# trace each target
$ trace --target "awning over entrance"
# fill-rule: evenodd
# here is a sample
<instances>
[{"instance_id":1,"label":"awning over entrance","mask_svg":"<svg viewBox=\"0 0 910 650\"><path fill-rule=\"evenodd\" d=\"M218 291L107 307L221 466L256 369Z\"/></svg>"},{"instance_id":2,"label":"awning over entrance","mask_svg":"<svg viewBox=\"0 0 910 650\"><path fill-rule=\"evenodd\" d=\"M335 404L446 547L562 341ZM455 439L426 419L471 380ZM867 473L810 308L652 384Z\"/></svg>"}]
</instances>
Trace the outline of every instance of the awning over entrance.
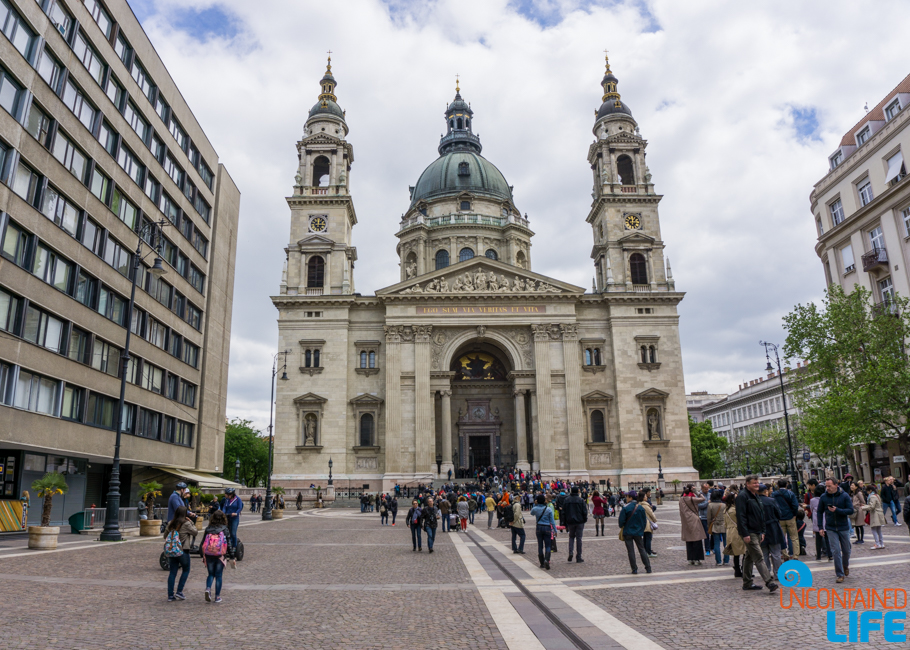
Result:
<instances>
[{"instance_id":1,"label":"awning over entrance","mask_svg":"<svg viewBox=\"0 0 910 650\"><path fill-rule=\"evenodd\" d=\"M243 486L235 482L219 477L204 473L195 472L183 469L164 467L156 467L154 468L184 479L188 481L197 483L199 488L223 488L228 487L241 488Z\"/></svg>"}]
</instances>

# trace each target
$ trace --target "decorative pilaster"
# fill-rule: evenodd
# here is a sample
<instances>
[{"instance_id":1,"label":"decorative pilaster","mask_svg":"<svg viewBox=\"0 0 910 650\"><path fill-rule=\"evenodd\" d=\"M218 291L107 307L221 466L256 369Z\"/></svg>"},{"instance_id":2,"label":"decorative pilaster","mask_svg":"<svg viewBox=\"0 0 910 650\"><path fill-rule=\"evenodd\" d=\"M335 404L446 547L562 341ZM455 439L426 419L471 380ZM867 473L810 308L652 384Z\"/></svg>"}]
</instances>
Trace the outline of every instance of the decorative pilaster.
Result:
<instances>
[{"instance_id":1,"label":"decorative pilaster","mask_svg":"<svg viewBox=\"0 0 910 650\"><path fill-rule=\"evenodd\" d=\"M417 262L418 266L417 273L418 276L427 273L426 258L426 239L422 237L417 240L418 247Z\"/></svg>"},{"instance_id":2,"label":"decorative pilaster","mask_svg":"<svg viewBox=\"0 0 910 650\"><path fill-rule=\"evenodd\" d=\"M515 419L517 450L518 457L516 463L516 469L528 471L530 468L527 458L527 429L525 419L526 408L525 399L525 391L520 389L512 391L515 401L514 407L515 411Z\"/></svg>"},{"instance_id":3,"label":"decorative pilaster","mask_svg":"<svg viewBox=\"0 0 910 650\"><path fill-rule=\"evenodd\" d=\"M385 461L386 473L401 473L401 390L400 386L401 376L401 364L400 347L402 326L384 326L386 338L385 363L386 408L385 413Z\"/></svg>"},{"instance_id":4,"label":"decorative pilaster","mask_svg":"<svg viewBox=\"0 0 910 650\"><path fill-rule=\"evenodd\" d=\"M412 327L414 333L415 351L415 471L418 475L428 472L432 475L436 475L435 454L435 439L432 395L430 391L430 340L432 329L432 325L417 325Z\"/></svg>"},{"instance_id":5,"label":"decorative pilaster","mask_svg":"<svg viewBox=\"0 0 910 650\"><path fill-rule=\"evenodd\" d=\"M454 472L452 440L451 390L440 390L441 400L442 442L442 452L443 461L441 467L441 472L442 478L447 478L450 469Z\"/></svg>"},{"instance_id":6,"label":"decorative pilaster","mask_svg":"<svg viewBox=\"0 0 910 650\"><path fill-rule=\"evenodd\" d=\"M584 424L582 417L582 410L580 376L579 366L581 362L578 345L576 324L561 324L562 333L564 362L566 381L567 415L569 450L569 471L574 472L586 472Z\"/></svg>"},{"instance_id":7,"label":"decorative pilaster","mask_svg":"<svg viewBox=\"0 0 910 650\"><path fill-rule=\"evenodd\" d=\"M537 395L536 390L530 390L531 403L530 407L531 413L531 429L532 447L534 459L531 465L531 470L536 473L540 468L540 453L539 430L539 420L537 402Z\"/></svg>"},{"instance_id":8,"label":"decorative pilaster","mask_svg":"<svg viewBox=\"0 0 910 650\"><path fill-rule=\"evenodd\" d=\"M539 325L531 324L534 337L534 346L538 411L539 451L538 461L542 472L552 472L556 470L555 451L553 440L552 408L551 399L550 338L549 326Z\"/></svg>"}]
</instances>

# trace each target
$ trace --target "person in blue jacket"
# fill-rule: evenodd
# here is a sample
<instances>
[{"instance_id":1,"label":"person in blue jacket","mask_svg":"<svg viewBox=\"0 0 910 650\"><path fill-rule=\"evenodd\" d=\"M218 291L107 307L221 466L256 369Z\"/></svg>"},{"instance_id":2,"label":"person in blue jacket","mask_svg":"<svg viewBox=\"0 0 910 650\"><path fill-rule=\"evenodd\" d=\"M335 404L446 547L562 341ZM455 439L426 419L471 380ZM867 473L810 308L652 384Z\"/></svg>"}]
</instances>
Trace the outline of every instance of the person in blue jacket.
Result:
<instances>
[{"instance_id":1,"label":"person in blue jacket","mask_svg":"<svg viewBox=\"0 0 910 650\"><path fill-rule=\"evenodd\" d=\"M173 521L177 508L187 506L184 496L188 489L186 482L178 482L175 487L177 488L171 494L168 501L167 522Z\"/></svg>"},{"instance_id":2,"label":"person in blue jacket","mask_svg":"<svg viewBox=\"0 0 910 650\"><path fill-rule=\"evenodd\" d=\"M820 524L820 535L827 538L834 560L837 583L842 583L845 577L849 575L849 563L852 546L850 540L850 518L854 513L852 498L831 478L827 478L826 483L826 491L820 498L818 509Z\"/></svg>"},{"instance_id":3,"label":"person in blue jacket","mask_svg":"<svg viewBox=\"0 0 910 650\"><path fill-rule=\"evenodd\" d=\"M225 496L221 504L221 509L225 514L227 518L230 535L230 543L232 548L236 548L237 544L237 533L240 517L240 513L243 508L242 500L236 496L234 488L228 486L225 490Z\"/></svg>"},{"instance_id":4,"label":"person in blue jacket","mask_svg":"<svg viewBox=\"0 0 910 650\"><path fill-rule=\"evenodd\" d=\"M546 498L542 493L536 496L536 505L532 508L531 513L536 518L536 535L538 543L538 557L541 568L550 569L550 561L552 537L555 531L555 521L552 510L546 504Z\"/></svg>"}]
</instances>

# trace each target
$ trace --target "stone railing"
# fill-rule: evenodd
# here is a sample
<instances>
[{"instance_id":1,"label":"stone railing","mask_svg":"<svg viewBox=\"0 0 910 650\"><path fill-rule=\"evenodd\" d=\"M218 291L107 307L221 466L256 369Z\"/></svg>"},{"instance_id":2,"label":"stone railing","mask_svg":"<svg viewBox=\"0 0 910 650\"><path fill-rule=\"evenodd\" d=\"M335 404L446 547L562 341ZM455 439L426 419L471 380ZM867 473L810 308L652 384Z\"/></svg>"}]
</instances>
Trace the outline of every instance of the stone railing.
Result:
<instances>
[{"instance_id":1,"label":"stone railing","mask_svg":"<svg viewBox=\"0 0 910 650\"><path fill-rule=\"evenodd\" d=\"M511 224L515 224L529 229L529 220L519 215L495 216L457 213L453 214L430 217L421 214L400 220L400 229L403 230L418 225L423 224L430 228L470 224L485 225L501 227Z\"/></svg>"}]
</instances>

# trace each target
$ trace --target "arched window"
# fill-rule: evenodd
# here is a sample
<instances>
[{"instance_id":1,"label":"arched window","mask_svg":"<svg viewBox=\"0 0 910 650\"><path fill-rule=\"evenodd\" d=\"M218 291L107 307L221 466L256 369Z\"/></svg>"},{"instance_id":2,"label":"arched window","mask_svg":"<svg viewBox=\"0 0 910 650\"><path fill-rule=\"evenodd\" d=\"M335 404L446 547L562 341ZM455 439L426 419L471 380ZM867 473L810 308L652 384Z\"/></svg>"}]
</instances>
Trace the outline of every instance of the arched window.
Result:
<instances>
[{"instance_id":1,"label":"arched window","mask_svg":"<svg viewBox=\"0 0 910 650\"><path fill-rule=\"evenodd\" d=\"M469 248L463 248L459 254L459 261L462 262L472 259L474 256L474 251Z\"/></svg>"},{"instance_id":2,"label":"arched window","mask_svg":"<svg viewBox=\"0 0 910 650\"><path fill-rule=\"evenodd\" d=\"M450 119L449 122L449 127L450 129L454 128L454 120Z\"/></svg>"},{"instance_id":3,"label":"arched window","mask_svg":"<svg viewBox=\"0 0 910 650\"><path fill-rule=\"evenodd\" d=\"M312 182L313 186L327 186L329 182L330 162L328 158L324 156L318 156L313 163L313 178Z\"/></svg>"},{"instance_id":4,"label":"arched window","mask_svg":"<svg viewBox=\"0 0 910 650\"><path fill-rule=\"evenodd\" d=\"M449 254L447 250L438 250L435 256L435 266L436 270L446 268L449 264Z\"/></svg>"},{"instance_id":5,"label":"arched window","mask_svg":"<svg viewBox=\"0 0 910 650\"><path fill-rule=\"evenodd\" d=\"M313 367L317 368L321 367L320 364L320 349L319 351L318 349L313 351Z\"/></svg>"},{"instance_id":6,"label":"arched window","mask_svg":"<svg viewBox=\"0 0 910 650\"><path fill-rule=\"evenodd\" d=\"M364 413L360 419L360 446L364 447L373 446L374 418L372 414L368 413Z\"/></svg>"},{"instance_id":7,"label":"arched window","mask_svg":"<svg viewBox=\"0 0 910 650\"><path fill-rule=\"evenodd\" d=\"M467 118L465 121L465 127L466 129L470 129L470 118Z\"/></svg>"},{"instance_id":8,"label":"arched window","mask_svg":"<svg viewBox=\"0 0 910 650\"><path fill-rule=\"evenodd\" d=\"M305 353L305 359L304 366L307 367L312 367L312 353L310 350L306 350Z\"/></svg>"},{"instance_id":9,"label":"arched window","mask_svg":"<svg viewBox=\"0 0 910 650\"><path fill-rule=\"evenodd\" d=\"M307 287L324 287L324 276L325 264L323 258L320 256L313 256L307 263Z\"/></svg>"},{"instance_id":10,"label":"arched window","mask_svg":"<svg viewBox=\"0 0 910 650\"><path fill-rule=\"evenodd\" d=\"M633 253L629 259L631 280L632 284L637 284L639 285L648 284L648 278L646 261L644 256L639 253Z\"/></svg>"},{"instance_id":11,"label":"arched window","mask_svg":"<svg viewBox=\"0 0 910 650\"><path fill-rule=\"evenodd\" d=\"M470 165L466 162L460 162L458 168L458 176L470 176Z\"/></svg>"},{"instance_id":12,"label":"arched window","mask_svg":"<svg viewBox=\"0 0 910 650\"><path fill-rule=\"evenodd\" d=\"M622 185L634 185L635 183L632 159L627 155L621 155L616 160L618 175L620 176Z\"/></svg>"},{"instance_id":13,"label":"arched window","mask_svg":"<svg viewBox=\"0 0 910 650\"><path fill-rule=\"evenodd\" d=\"M590 349L585 349L585 365L589 365L587 366L593 365L593 359L592 350Z\"/></svg>"},{"instance_id":14,"label":"arched window","mask_svg":"<svg viewBox=\"0 0 910 650\"><path fill-rule=\"evenodd\" d=\"M657 361L655 345L654 347L653 345L649 347L649 362L653 364L658 362Z\"/></svg>"},{"instance_id":15,"label":"arched window","mask_svg":"<svg viewBox=\"0 0 910 650\"><path fill-rule=\"evenodd\" d=\"M600 349L595 347L594 352L594 365L598 366L602 365L601 354Z\"/></svg>"},{"instance_id":16,"label":"arched window","mask_svg":"<svg viewBox=\"0 0 910 650\"><path fill-rule=\"evenodd\" d=\"M485 253L486 257L493 260L497 260L498 256L497 252L493 249L488 249Z\"/></svg>"},{"instance_id":17,"label":"arched window","mask_svg":"<svg viewBox=\"0 0 910 650\"><path fill-rule=\"evenodd\" d=\"M643 345L642 345L640 349L641 357L641 363L648 363L648 356L647 347Z\"/></svg>"},{"instance_id":18,"label":"arched window","mask_svg":"<svg viewBox=\"0 0 910 650\"><path fill-rule=\"evenodd\" d=\"M463 122L462 118L458 118L457 121L457 129L463 129Z\"/></svg>"},{"instance_id":19,"label":"arched window","mask_svg":"<svg viewBox=\"0 0 910 650\"><path fill-rule=\"evenodd\" d=\"M606 442L605 433L605 424L603 411L599 410L595 410L591 412L591 442L598 443Z\"/></svg>"},{"instance_id":20,"label":"arched window","mask_svg":"<svg viewBox=\"0 0 910 650\"><path fill-rule=\"evenodd\" d=\"M521 251L519 251L516 256L516 263L518 267L522 268L526 268L526 259L524 253Z\"/></svg>"},{"instance_id":21,"label":"arched window","mask_svg":"<svg viewBox=\"0 0 910 650\"><path fill-rule=\"evenodd\" d=\"M376 355L375 351L371 351L370 353L369 351L369 368L375 368Z\"/></svg>"},{"instance_id":22,"label":"arched window","mask_svg":"<svg viewBox=\"0 0 910 650\"><path fill-rule=\"evenodd\" d=\"M361 351L360 354L360 367L362 368L366 368L367 366L367 352L365 351Z\"/></svg>"}]
</instances>

